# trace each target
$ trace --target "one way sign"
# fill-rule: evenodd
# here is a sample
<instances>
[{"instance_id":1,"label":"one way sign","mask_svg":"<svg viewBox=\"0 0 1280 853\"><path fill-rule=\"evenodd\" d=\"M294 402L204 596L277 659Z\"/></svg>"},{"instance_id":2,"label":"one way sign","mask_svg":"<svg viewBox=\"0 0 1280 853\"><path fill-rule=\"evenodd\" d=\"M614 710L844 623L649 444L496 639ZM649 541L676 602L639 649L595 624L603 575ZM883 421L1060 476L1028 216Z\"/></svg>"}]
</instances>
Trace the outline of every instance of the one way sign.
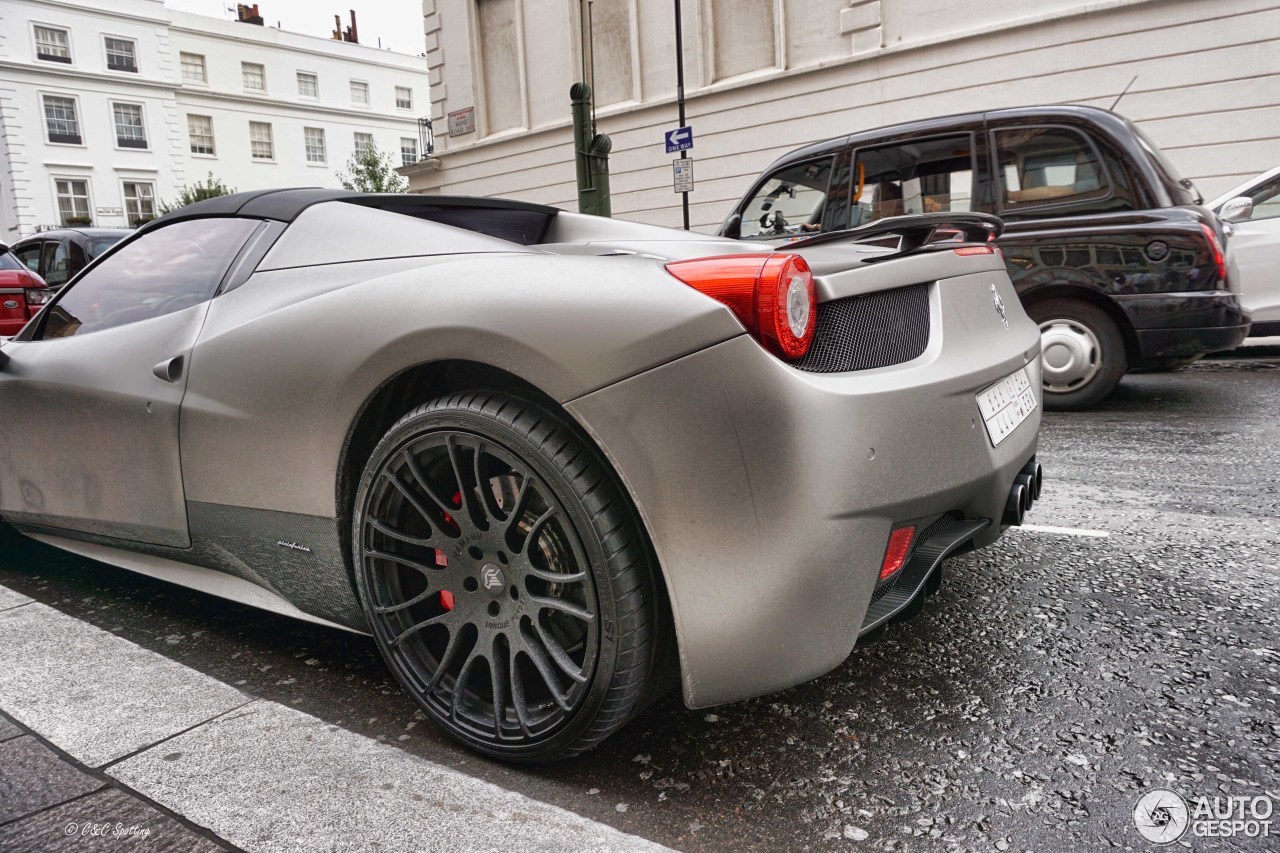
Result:
<instances>
[{"instance_id":1,"label":"one way sign","mask_svg":"<svg viewBox=\"0 0 1280 853\"><path fill-rule=\"evenodd\" d=\"M684 126L665 133L666 153L673 153L693 148L693 131L691 126Z\"/></svg>"}]
</instances>

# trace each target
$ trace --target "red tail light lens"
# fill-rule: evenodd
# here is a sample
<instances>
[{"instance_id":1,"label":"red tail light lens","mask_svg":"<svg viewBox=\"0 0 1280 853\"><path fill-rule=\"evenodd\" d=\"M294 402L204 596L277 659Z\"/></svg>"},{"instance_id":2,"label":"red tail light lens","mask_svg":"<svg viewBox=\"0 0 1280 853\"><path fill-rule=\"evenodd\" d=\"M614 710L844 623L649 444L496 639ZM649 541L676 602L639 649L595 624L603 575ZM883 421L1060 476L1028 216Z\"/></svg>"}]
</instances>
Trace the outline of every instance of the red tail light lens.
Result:
<instances>
[{"instance_id":1,"label":"red tail light lens","mask_svg":"<svg viewBox=\"0 0 1280 853\"><path fill-rule=\"evenodd\" d=\"M985 245L976 245L960 247L953 250L957 255L967 256L976 255L990 255L996 253L996 247L990 244Z\"/></svg>"},{"instance_id":2,"label":"red tail light lens","mask_svg":"<svg viewBox=\"0 0 1280 853\"><path fill-rule=\"evenodd\" d=\"M903 567L907 557L917 529L913 525L894 529L891 533L879 577L883 581Z\"/></svg>"},{"instance_id":3,"label":"red tail light lens","mask_svg":"<svg viewBox=\"0 0 1280 853\"><path fill-rule=\"evenodd\" d=\"M799 255L777 253L768 255L735 255L673 262L666 265L667 271L681 281L728 306L743 325L768 350L783 359L794 360L806 354L812 342L816 327L816 293L810 268Z\"/></svg>"},{"instance_id":4,"label":"red tail light lens","mask_svg":"<svg viewBox=\"0 0 1280 853\"><path fill-rule=\"evenodd\" d=\"M1227 275L1226 263L1222 246L1215 231L1209 225L1201 223L1201 228L1207 239L1217 268L1219 282L1225 282Z\"/></svg>"}]
</instances>

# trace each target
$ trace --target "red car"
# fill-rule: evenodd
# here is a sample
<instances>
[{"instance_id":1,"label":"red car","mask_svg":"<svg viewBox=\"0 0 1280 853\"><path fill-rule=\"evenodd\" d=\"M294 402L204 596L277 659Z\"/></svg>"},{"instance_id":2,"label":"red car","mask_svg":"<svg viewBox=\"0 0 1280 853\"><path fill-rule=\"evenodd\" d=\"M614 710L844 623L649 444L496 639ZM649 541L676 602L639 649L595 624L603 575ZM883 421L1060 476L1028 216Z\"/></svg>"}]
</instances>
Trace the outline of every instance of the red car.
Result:
<instances>
[{"instance_id":1,"label":"red car","mask_svg":"<svg viewBox=\"0 0 1280 853\"><path fill-rule=\"evenodd\" d=\"M51 297L51 292L40 277L26 268L4 245L0 244L0 337L14 336L40 309Z\"/></svg>"}]
</instances>

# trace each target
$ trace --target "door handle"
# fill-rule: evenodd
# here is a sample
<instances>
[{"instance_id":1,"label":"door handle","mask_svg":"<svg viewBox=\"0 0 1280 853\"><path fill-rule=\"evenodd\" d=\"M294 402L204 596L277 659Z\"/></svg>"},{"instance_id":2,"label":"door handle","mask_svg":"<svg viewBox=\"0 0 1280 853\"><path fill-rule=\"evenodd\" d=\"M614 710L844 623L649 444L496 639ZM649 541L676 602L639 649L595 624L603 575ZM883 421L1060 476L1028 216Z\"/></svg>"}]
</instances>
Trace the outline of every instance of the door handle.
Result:
<instances>
[{"instance_id":1,"label":"door handle","mask_svg":"<svg viewBox=\"0 0 1280 853\"><path fill-rule=\"evenodd\" d=\"M158 363L153 369L153 374L158 378L167 382L176 382L181 378L184 364L184 356L180 355Z\"/></svg>"}]
</instances>

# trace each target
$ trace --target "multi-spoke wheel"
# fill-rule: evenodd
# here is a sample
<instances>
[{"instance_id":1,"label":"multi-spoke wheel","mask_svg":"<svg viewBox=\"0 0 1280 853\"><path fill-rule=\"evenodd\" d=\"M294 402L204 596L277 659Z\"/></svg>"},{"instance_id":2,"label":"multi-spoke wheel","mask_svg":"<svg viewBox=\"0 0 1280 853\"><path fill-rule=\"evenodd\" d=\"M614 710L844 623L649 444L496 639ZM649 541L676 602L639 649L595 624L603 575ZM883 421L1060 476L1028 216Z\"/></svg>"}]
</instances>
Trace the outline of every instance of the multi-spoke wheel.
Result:
<instances>
[{"instance_id":1,"label":"multi-spoke wheel","mask_svg":"<svg viewBox=\"0 0 1280 853\"><path fill-rule=\"evenodd\" d=\"M1100 308L1080 300L1057 298L1031 304L1026 311L1040 326L1042 343L1042 369L1044 402L1046 409L1067 411L1082 409L1098 403L1114 390L1128 368L1124 340L1114 321Z\"/></svg>"},{"instance_id":2,"label":"multi-spoke wheel","mask_svg":"<svg viewBox=\"0 0 1280 853\"><path fill-rule=\"evenodd\" d=\"M630 506L599 457L549 412L528 402L488 393L455 395L425 404L394 425L374 450L359 488L352 532L357 583L376 642L403 686L442 727L470 746L492 756L520 760L549 760L589 749L636 713L653 666L657 611L647 552Z\"/></svg>"}]
</instances>

